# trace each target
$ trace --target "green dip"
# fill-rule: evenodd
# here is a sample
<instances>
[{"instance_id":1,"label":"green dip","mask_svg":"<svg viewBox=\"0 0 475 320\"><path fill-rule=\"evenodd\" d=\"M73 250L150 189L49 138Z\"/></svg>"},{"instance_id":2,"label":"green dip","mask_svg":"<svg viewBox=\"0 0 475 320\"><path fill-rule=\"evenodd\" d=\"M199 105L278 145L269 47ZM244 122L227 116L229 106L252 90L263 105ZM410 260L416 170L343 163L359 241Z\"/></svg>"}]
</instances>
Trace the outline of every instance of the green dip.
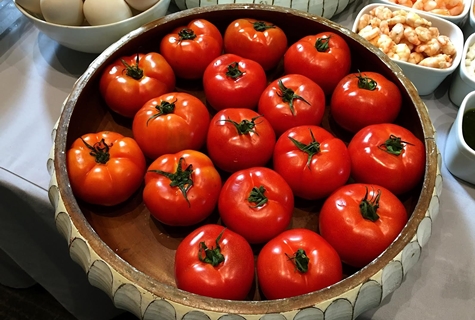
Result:
<instances>
[{"instance_id":1,"label":"green dip","mask_svg":"<svg viewBox=\"0 0 475 320\"><path fill-rule=\"evenodd\" d=\"M475 109L471 109L467 111L466 111L463 117L462 124L462 131L465 142L469 145L469 147L475 150Z\"/></svg>"}]
</instances>

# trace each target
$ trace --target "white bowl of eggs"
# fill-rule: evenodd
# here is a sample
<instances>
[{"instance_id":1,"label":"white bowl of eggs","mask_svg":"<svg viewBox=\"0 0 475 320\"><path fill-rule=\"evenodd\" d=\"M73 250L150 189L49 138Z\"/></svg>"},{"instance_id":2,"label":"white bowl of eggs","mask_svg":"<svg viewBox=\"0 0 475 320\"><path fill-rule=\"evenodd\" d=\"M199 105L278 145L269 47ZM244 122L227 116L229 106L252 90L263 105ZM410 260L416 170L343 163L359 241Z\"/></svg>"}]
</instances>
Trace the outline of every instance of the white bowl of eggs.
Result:
<instances>
[{"instance_id":1,"label":"white bowl of eggs","mask_svg":"<svg viewBox=\"0 0 475 320\"><path fill-rule=\"evenodd\" d=\"M65 47L82 52L93 53L100 53L113 43L131 31L147 23L164 16L167 12L171 0L40 0L14 0L16 7L43 33Z\"/></svg>"}]
</instances>

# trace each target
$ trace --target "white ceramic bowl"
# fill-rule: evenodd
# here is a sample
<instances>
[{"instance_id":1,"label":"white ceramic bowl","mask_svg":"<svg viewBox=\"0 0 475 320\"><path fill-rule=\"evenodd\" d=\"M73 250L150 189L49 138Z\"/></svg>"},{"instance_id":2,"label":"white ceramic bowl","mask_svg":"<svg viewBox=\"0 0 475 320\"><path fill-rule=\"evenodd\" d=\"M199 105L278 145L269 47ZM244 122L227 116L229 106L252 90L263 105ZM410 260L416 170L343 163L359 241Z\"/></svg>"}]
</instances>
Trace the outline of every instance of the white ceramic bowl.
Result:
<instances>
[{"instance_id":1,"label":"white ceramic bowl","mask_svg":"<svg viewBox=\"0 0 475 320\"><path fill-rule=\"evenodd\" d=\"M465 113L475 108L475 90L466 95L459 109L455 120L450 129L447 139L444 154L445 165L452 174L457 177L470 183L475 184L475 151L466 142L463 136L462 125Z\"/></svg>"},{"instance_id":2,"label":"white ceramic bowl","mask_svg":"<svg viewBox=\"0 0 475 320\"><path fill-rule=\"evenodd\" d=\"M128 19L115 23L97 26L67 26L47 22L23 8L14 0L16 7L43 33L60 44L71 49L83 52L92 53L100 53L113 43L131 31L147 23L164 16L167 12L171 0L160 0L153 6L147 10L140 13Z\"/></svg>"},{"instance_id":3,"label":"white ceramic bowl","mask_svg":"<svg viewBox=\"0 0 475 320\"><path fill-rule=\"evenodd\" d=\"M464 23L465 19L468 15L471 7L472 1L473 0L462 0L464 5L464 9L463 10L460 14L455 16L451 16L433 13L425 11L414 9L415 10L419 13L424 13L440 18L447 20L451 22L460 26ZM388 5L395 5L399 7L400 8L409 8L407 7L402 5L396 4L395 3L388 0L369 0L373 3L378 3Z\"/></svg>"},{"instance_id":4,"label":"white ceramic bowl","mask_svg":"<svg viewBox=\"0 0 475 320\"><path fill-rule=\"evenodd\" d=\"M475 19L474 6L475 2L472 0L471 1L471 3L469 11L466 22L463 24L462 28L461 28L463 32L466 39L473 33L475 32Z\"/></svg>"},{"instance_id":5,"label":"white ceramic bowl","mask_svg":"<svg viewBox=\"0 0 475 320\"><path fill-rule=\"evenodd\" d=\"M457 69L453 74L451 83L449 91L449 97L453 104L457 106L461 105L463 100L468 93L475 90L475 75L471 75L465 63L466 58L470 47L475 44L475 33L472 33L468 38L465 43L461 60L461 62Z\"/></svg>"},{"instance_id":6,"label":"white ceramic bowl","mask_svg":"<svg viewBox=\"0 0 475 320\"><path fill-rule=\"evenodd\" d=\"M451 22L420 11L416 11L421 17L431 21L433 27L437 27L442 35L448 36L456 48L457 53L454 58L452 65L448 68L444 69L439 69L417 65L410 63L393 59L402 70L405 75L411 80L417 89L420 95L427 95L433 93L446 77L452 74L457 68L461 61L464 44L464 37L462 31L458 26ZM355 19L352 31L356 33L358 32L358 23L362 15L369 12L375 8L382 5L381 3L373 3L362 8ZM399 10L411 11L413 9L405 9L400 6L383 4L384 6L392 10L392 11Z\"/></svg>"}]
</instances>

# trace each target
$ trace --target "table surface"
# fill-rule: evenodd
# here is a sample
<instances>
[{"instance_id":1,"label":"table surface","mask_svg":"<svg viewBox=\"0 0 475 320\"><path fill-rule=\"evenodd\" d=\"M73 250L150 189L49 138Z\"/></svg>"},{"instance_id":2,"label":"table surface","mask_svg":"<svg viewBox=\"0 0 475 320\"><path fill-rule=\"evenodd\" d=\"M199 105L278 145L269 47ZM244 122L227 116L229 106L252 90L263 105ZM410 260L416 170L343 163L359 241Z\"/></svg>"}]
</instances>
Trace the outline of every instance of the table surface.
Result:
<instances>
[{"instance_id":1,"label":"table surface","mask_svg":"<svg viewBox=\"0 0 475 320\"><path fill-rule=\"evenodd\" d=\"M50 177L45 165L52 145L51 131L61 112L61 106L75 82L97 55L76 52L61 46L40 32L24 17L20 15L10 0L0 0L0 95L3 99L0 103L0 237L0 272L2 268L2 251L30 277L44 286L69 310L79 319L107 319L121 311L114 309L106 294L88 284L84 273L69 257L65 240L56 234L53 218L53 210L50 206L47 194ZM475 312L475 187L455 178L442 166L443 190L440 200L440 213L433 224L432 235L427 245L423 248L420 260L410 271L400 287L383 301L380 307L362 314L358 319L398 320L417 319L474 319ZM421 97L427 106L437 133L437 144L443 155L447 133L459 109L449 101L447 93L451 81L448 77L433 94ZM355 1L340 15L331 19L349 28L365 2Z\"/></svg>"}]
</instances>

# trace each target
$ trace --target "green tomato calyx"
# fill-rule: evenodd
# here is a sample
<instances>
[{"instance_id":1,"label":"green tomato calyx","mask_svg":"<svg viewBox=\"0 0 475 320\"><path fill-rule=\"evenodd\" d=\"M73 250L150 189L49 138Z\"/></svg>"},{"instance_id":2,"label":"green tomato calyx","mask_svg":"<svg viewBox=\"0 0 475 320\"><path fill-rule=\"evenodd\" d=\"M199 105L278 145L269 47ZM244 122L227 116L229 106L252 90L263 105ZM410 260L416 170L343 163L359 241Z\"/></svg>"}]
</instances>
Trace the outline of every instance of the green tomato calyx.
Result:
<instances>
[{"instance_id":1,"label":"green tomato calyx","mask_svg":"<svg viewBox=\"0 0 475 320\"><path fill-rule=\"evenodd\" d=\"M375 196L370 199L368 199L369 194L367 186L366 188L366 192L364 197L361 201L359 207L360 207L360 211L364 219L370 220L370 221L374 222L378 220L379 219L379 215L377 214L377 210L379 207L379 203L381 195L381 190L378 189L377 192L376 196Z\"/></svg>"},{"instance_id":2,"label":"green tomato calyx","mask_svg":"<svg viewBox=\"0 0 475 320\"><path fill-rule=\"evenodd\" d=\"M318 37L315 43L315 48L316 48L318 52L327 52L325 51L329 50L329 42L331 37L329 36L325 37L319 38Z\"/></svg>"},{"instance_id":3,"label":"green tomato calyx","mask_svg":"<svg viewBox=\"0 0 475 320\"><path fill-rule=\"evenodd\" d=\"M282 80L279 80L278 82L279 90L281 91L277 92L277 95L282 98L282 101L289 104L289 107L291 111L292 115L295 115L294 100L300 100L304 102L309 105L311 104L303 98L303 97L296 94L295 93L292 89L288 88L283 84Z\"/></svg>"},{"instance_id":4,"label":"green tomato calyx","mask_svg":"<svg viewBox=\"0 0 475 320\"><path fill-rule=\"evenodd\" d=\"M306 164L309 169L311 168L310 166L312 158L314 155L320 152L320 144L315 138L313 133L311 129L309 129L312 140L309 144L305 144L289 136L288 137L294 144L297 148L304 152L308 154L307 162Z\"/></svg>"},{"instance_id":5,"label":"green tomato calyx","mask_svg":"<svg viewBox=\"0 0 475 320\"><path fill-rule=\"evenodd\" d=\"M174 112L175 108L175 104L177 100L176 100L172 102L165 101L161 101L161 103L156 105L155 108L157 111L155 114L150 117L149 118L146 123L147 127L149 123L149 122L163 115L169 114Z\"/></svg>"},{"instance_id":6,"label":"green tomato calyx","mask_svg":"<svg viewBox=\"0 0 475 320\"><path fill-rule=\"evenodd\" d=\"M104 138L101 141L97 142L92 146L90 145L81 137L80 139L81 139L87 148L91 150L89 154L95 158L95 163L105 164L109 161L110 157L109 149L114 144L107 145Z\"/></svg>"},{"instance_id":7,"label":"green tomato calyx","mask_svg":"<svg viewBox=\"0 0 475 320\"><path fill-rule=\"evenodd\" d=\"M226 75L234 80L244 75L244 73L240 70L238 62L234 62L228 65Z\"/></svg>"},{"instance_id":8,"label":"green tomato calyx","mask_svg":"<svg viewBox=\"0 0 475 320\"><path fill-rule=\"evenodd\" d=\"M125 60L121 59L122 64L125 66L125 74L130 77L136 80L142 79L143 77L143 71L139 66L139 54L137 54L136 57L136 61L134 65L129 65Z\"/></svg>"},{"instance_id":9,"label":"green tomato calyx","mask_svg":"<svg viewBox=\"0 0 475 320\"><path fill-rule=\"evenodd\" d=\"M285 253L287 257L294 265L296 270L300 272L301 273L306 273L308 270L309 259L307 255L306 254L305 250L300 248L291 256L286 253Z\"/></svg>"},{"instance_id":10,"label":"green tomato calyx","mask_svg":"<svg viewBox=\"0 0 475 320\"><path fill-rule=\"evenodd\" d=\"M252 133L258 134L255 130L256 125L255 120L261 117L261 115L255 117L250 120L245 119L238 123L236 121L232 120L228 117L229 118L221 121L223 121L228 122L234 125L237 130L239 135L242 135Z\"/></svg>"},{"instance_id":11,"label":"green tomato calyx","mask_svg":"<svg viewBox=\"0 0 475 320\"><path fill-rule=\"evenodd\" d=\"M195 33L192 29L188 28L183 28L178 32L179 40L179 41L188 40L192 40L196 38L196 34Z\"/></svg>"},{"instance_id":12,"label":"green tomato calyx","mask_svg":"<svg viewBox=\"0 0 475 320\"><path fill-rule=\"evenodd\" d=\"M405 144L413 145L410 143L402 140L401 138L391 134L389 138L384 143L379 146L380 149L385 151L391 154L398 156L402 153L405 148Z\"/></svg>"},{"instance_id":13,"label":"green tomato calyx","mask_svg":"<svg viewBox=\"0 0 475 320\"><path fill-rule=\"evenodd\" d=\"M252 189L248 198L249 203L254 203L255 205L249 207L254 208L258 208L264 206L268 201L268 199L264 194L266 190L264 186L261 185L258 189L255 185Z\"/></svg>"},{"instance_id":14,"label":"green tomato calyx","mask_svg":"<svg viewBox=\"0 0 475 320\"><path fill-rule=\"evenodd\" d=\"M211 264L214 268L215 267L226 260L224 256L221 252L221 248L220 247L219 242L225 230L224 228L223 231L220 233L216 239L215 244L216 242L216 246L214 249L213 247L209 248L206 245L204 241L200 242L199 244L198 259L203 262Z\"/></svg>"},{"instance_id":15,"label":"green tomato calyx","mask_svg":"<svg viewBox=\"0 0 475 320\"><path fill-rule=\"evenodd\" d=\"M263 21L257 21L253 23L253 27L256 31L263 32L267 30L267 29L276 28L276 26L272 24L267 23Z\"/></svg>"},{"instance_id":16,"label":"green tomato calyx","mask_svg":"<svg viewBox=\"0 0 475 320\"><path fill-rule=\"evenodd\" d=\"M372 91L376 90L377 86L378 88L378 83L373 79L369 77L362 75L360 71L359 73L356 77L358 78L358 88L367 90Z\"/></svg>"}]
</instances>

